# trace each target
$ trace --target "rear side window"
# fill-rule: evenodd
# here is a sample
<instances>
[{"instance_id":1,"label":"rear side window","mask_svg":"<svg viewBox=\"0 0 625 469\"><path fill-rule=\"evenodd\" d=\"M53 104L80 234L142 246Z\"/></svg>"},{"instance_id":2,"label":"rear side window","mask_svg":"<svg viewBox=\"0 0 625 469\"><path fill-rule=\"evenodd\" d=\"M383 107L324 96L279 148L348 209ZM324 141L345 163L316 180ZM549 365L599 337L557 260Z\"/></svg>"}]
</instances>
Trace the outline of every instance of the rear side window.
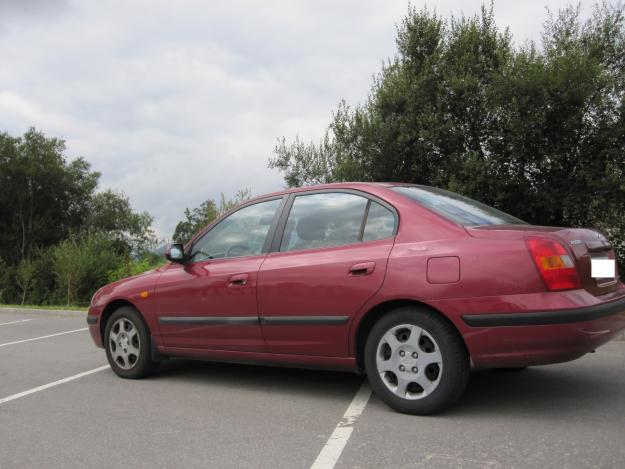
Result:
<instances>
[{"instance_id":1,"label":"rear side window","mask_svg":"<svg viewBox=\"0 0 625 469\"><path fill-rule=\"evenodd\" d=\"M363 241L366 241L382 239L393 236L395 229L395 218L393 213L388 209L375 201L371 201L363 234Z\"/></svg>"},{"instance_id":2,"label":"rear side window","mask_svg":"<svg viewBox=\"0 0 625 469\"><path fill-rule=\"evenodd\" d=\"M466 226L496 225L511 224L526 224L526 222L494 208L471 199L452 192L437 188L425 186L394 186L391 190L406 196L423 206L436 212L444 217L461 225Z\"/></svg>"},{"instance_id":3,"label":"rear side window","mask_svg":"<svg viewBox=\"0 0 625 469\"><path fill-rule=\"evenodd\" d=\"M359 242L361 226L368 200L362 196L346 193L318 193L295 197L285 228L280 251L289 251L346 245Z\"/></svg>"}]
</instances>

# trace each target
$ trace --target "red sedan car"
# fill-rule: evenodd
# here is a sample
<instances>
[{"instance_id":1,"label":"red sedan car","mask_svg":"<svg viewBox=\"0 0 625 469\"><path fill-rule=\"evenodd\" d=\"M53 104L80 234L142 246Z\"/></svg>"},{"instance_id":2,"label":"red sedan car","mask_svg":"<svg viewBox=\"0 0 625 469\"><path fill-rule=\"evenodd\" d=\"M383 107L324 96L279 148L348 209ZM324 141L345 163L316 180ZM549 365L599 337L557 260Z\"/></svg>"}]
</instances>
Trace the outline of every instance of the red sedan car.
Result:
<instances>
[{"instance_id":1,"label":"red sedan car","mask_svg":"<svg viewBox=\"0 0 625 469\"><path fill-rule=\"evenodd\" d=\"M165 357L190 357L211 360L344 369L366 373L375 393L394 409L413 414L433 413L455 402L464 392L471 368L519 368L576 359L610 340L625 327L625 285L619 281L611 245L603 235L593 230L534 226L476 201L437 188L407 184L343 183L289 190L256 198L223 215L184 246L174 243L167 252L168 263L159 269L105 286L94 294L87 319L93 341L105 350L112 369L122 378L144 378Z\"/></svg>"}]
</instances>

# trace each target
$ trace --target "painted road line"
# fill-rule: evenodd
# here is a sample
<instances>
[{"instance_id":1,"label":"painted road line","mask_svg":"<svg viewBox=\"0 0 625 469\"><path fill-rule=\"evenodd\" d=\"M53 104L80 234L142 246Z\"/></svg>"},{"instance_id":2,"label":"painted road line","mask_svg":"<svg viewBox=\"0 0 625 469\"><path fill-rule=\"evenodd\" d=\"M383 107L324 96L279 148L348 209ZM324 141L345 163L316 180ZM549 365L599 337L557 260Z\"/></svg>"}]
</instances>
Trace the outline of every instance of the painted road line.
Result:
<instances>
[{"instance_id":1,"label":"painted road line","mask_svg":"<svg viewBox=\"0 0 625 469\"><path fill-rule=\"evenodd\" d=\"M26 391L8 396L0 399L0 405L44 390L66 383L70 382L89 375L102 371L106 369L110 369L110 365L106 365L65 378L40 386L31 389Z\"/></svg>"},{"instance_id":2,"label":"painted road line","mask_svg":"<svg viewBox=\"0 0 625 469\"><path fill-rule=\"evenodd\" d=\"M0 348L1 347L18 344L28 342L59 336L88 330L88 327L82 328L74 330L57 333L33 338L21 340L0 344Z\"/></svg>"},{"instance_id":3,"label":"painted road line","mask_svg":"<svg viewBox=\"0 0 625 469\"><path fill-rule=\"evenodd\" d=\"M22 323L30 321L32 321L32 319L25 319L23 320L19 320L2 323L0 323L0 326L10 325L15 324Z\"/></svg>"},{"instance_id":4,"label":"painted road line","mask_svg":"<svg viewBox=\"0 0 625 469\"><path fill-rule=\"evenodd\" d=\"M371 395L371 390L366 379L357 392L349 406L315 461L312 465L310 469L330 469L334 467L347 443L353 431L354 425L362 413Z\"/></svg>"}]
</instances>

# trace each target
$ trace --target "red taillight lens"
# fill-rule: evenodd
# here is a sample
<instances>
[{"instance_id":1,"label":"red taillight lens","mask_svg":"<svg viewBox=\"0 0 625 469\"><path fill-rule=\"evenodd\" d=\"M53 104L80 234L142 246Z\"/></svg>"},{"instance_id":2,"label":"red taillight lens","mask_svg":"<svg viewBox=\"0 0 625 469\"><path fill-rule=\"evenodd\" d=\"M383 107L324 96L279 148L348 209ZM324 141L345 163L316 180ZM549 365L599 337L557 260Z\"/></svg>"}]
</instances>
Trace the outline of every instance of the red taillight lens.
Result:
<instances>
[{"instance_id":1,"label":"red taillight lens","mask_svg":"<svg viewBox=\"0 0 625 469\"><path fill-rule=\"evenodd\" d=\"M574 263L565 249L559 242L546 238L536 238L532 237L526 239L527 246L540 274L549 290L560 290L580 288L581 284L579 276Z\"/></svg>"}]
</instances>

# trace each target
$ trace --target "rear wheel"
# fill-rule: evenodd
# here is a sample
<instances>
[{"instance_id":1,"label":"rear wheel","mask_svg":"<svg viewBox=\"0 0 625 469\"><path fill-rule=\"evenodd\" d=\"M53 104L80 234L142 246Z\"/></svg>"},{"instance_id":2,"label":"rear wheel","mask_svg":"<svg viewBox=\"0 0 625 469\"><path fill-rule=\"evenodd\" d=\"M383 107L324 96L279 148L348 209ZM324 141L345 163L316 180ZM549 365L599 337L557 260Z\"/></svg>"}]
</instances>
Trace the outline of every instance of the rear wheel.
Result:
<instances>
[{"instance_id":1,"label":"rear wheel","mask_svg":"<svg viewBox=\"0 0 625 469\"><path fill-rule=\"evenodd\" d=\"M397 411L413 414L429 414L442 410L455 402L463 393L466 387L470 372L469 358L465 346L455 330L448 322L425 308L406 307L389 312L376 323L369 334L365 348L365 366L368 378L374 391L384 402Z\"/></svg>"},{"instance_id":2,"label":"rear wheel","mask_svg":"<svg viewBox=\"0 0 625 469\"><path fill-rule=\"evenodd\" d=\"M116 374L123 378L137 379L145 377L153 373L158 366L158 362L153 361L151 357L151 338L149 330L142 317L134 308L127 306L115 311L108 320L105 330L105 346L107 358L111 367Z\"/></svg>"}]
</instances>

